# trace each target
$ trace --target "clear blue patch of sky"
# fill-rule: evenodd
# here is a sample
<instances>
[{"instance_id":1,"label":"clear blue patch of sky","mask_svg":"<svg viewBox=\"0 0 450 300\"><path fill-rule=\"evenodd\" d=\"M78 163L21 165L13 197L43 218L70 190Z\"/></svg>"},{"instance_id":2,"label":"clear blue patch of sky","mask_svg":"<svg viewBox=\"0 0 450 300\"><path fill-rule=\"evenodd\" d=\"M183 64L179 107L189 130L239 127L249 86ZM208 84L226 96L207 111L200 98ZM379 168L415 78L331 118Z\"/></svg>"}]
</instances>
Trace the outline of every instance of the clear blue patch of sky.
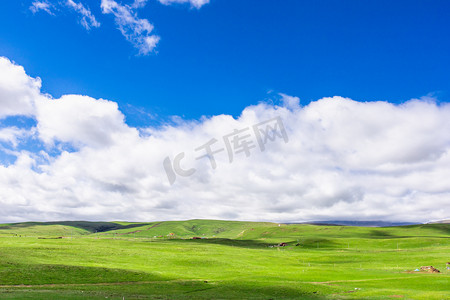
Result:
<instances>
[{"instance_id":1,"label":"clear blue patch of sky","mask_svg":"<svg viewBox=\"0 0 450 300\"><path fill-rule=\"evenodd\" d=\"M20 129L31 129L31 128L36 126L37 124L36 120L34 118L23 116L9 116L4 118L0 119L0 126L3 127L16 127Z\"/></svg>"}]
</instances>

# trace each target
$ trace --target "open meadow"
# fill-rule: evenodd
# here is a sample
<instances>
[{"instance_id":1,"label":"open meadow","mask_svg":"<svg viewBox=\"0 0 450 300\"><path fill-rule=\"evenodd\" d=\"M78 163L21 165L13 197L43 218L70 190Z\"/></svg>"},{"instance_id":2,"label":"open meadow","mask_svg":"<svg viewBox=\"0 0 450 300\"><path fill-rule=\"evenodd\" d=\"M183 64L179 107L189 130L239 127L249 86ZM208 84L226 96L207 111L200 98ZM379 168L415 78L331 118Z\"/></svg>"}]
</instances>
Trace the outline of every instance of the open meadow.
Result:
<instances>
[{"instance_id":1,"label":"open meadow","mask_svg":"<svg viewBox=\"0 0 450 300\"><path fill-rule=\"evenodd\" d=\"M108 222L67 222L6 224L0 225L0 299L7 299L378 299L450 299L450 271L445 268L450 258L450 224L435 224L377 228L340 226L329 226L200 220L191 221L140 223ZM422 266L434 266L440 273L417 271Z\"/></svg>"}]
</instances>

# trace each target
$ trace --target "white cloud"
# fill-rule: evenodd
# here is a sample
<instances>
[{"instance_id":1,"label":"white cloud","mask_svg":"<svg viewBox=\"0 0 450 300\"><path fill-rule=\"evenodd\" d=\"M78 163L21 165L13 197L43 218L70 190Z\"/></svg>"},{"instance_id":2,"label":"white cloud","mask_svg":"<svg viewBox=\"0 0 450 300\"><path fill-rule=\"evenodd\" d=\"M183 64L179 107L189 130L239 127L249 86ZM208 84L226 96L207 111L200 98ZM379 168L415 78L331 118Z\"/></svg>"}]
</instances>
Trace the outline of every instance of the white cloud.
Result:
<instances>
[{"instance_id":1,"label":"white cloud","mask_svg":"<svg viewBox=\"0 0 450 300\"><path fill-rule=\"evenodd\" d=\"M8 101L0 102L0 112L6 106L11 114L31 114L38 122L28 135L40 138L48 147L32 152L18 149L14 152L17 157L16 163L6 166L0 165L0 221L88 219L93 220L158 220L206 218L283 221L297 221L335 219L424 221L448 218L450 185L450 104L437 104L430 99L415 99L399 105L384 102L359 102L340 97L324 98L301 107L296 97L282 95L284 105L278 106L263 103L247 107L237 119L227 115L221 115L196 121L182 121L159 128L148 127L139 134L137 129L126 125L122 114L114 102L77 95L66 95L57 100L39 93L40 81L27 76L22 69L3 58L0 62L0 87L11 86ZM249 158L243 153L236 154L231 164L226 150L216 154L217 169L212 169L208 158L195 159L203 154L194 150L214 138L218 140L213 149L225 148L222 137L238 129L244 129L278 116L282 119L289 138L288 144L279 138L267 144L265 152L253 147ZM196 172L190 177L178 177L171 187L162 164L167 155L172 161L179 152L186 152L181 165L184 169L195 168ZM1 125L0 140L12 143L27 136L22 129ZM60 142L74 146L71 152L53 150ZM22 101L25 94L30 105L16 106L12 110L10 104Z\"/></svg>"},{"instance_id":2,"label":"white cloud","mask_svg":"<svg viewBox=\"0 0 450 300\"><path fill-rule=\"evenodd\" d=\"M18 146L19 140L29 137L33 135L33 131L18 128L14 126L4 128L0 128L0 142L4 142L12 145L13 147L14 148Z\"/></svg>"},{"instance_id":3,"label":"white cloud","mask_svg":"<svg viewBox=\"0 0 450 300\"><path fill-rule=\"evenodd\" d=\"M38 78L32 78L26 75L23 67L14 64L4 57L0 57L0 119L10 116L15 116L19 115L30 116L34 114L34 100L40 97L41 80Z\"/></svg>"},{"instance_id":4,"label":"white cloud","mask_svg":"<svg viewBox=\"0 0 450 300\"><path fill-rule=\"evenodd\" d=\"M137 16L137 10L144 7L149 0L135 0L129 4L120 4L114 0L101 0L101 8L103 14L113 14L115 22L123 36L138 50L140 55L147 55L154 52L160 39L158 35L151 33L154 31L154 27L148 20ZM73 0L64 0L64 2L56 2L52 4L46 0L41 1L34 1L29 9L34 13L40 11L44 11L49 14L54 15L53 11L56 7L60 8L64 6L73 10L81 15L80 23L87 31L93 27L98 28L100 24L92 13L91 10L81 3ZM157 0L164 5L170 5L175 3L188 4L198 9L209 2L209 0Z\"/></svg>"},{"instance_id":5,"label":"white cloud","mask_svg":"<svg viewBox=\"0 0 450 300\"><path fill-rule=\"evenodd\" d=\"M54 140L73 144L78 147L86 146L93 147L103 147L119 141L114 141L115 138L126 131L133 131L124 124L124 116L118 109L117 103L101 99L97 100L86 96L72 95L65 95L56 100L50 99L43 99L38 104L36 118L38 122L38 130L40 138L47 144L54 144Z\"/></svg>"},{"instance_id":6,"label":"white cloud","mask_svg":"<svg viewBox=\"0 0 450 300\"><path fill-rule=\"evenodd\" d=\"M300 101L299 97L296 97L280 93L281 99L284 107L286 107L293 110L299 108L300 102Z\"/></svg>"},{"instance_id":7,"label":"white cloud","mask_svg":"<svg viewBox=\"0 0 450 300\"><path fill-rule=\"evenodd\" d=\"M159 2L163 4L168 5L175 3L182 3L180 4L188 3L192 5L193 7L198 8L202 7L204 5L209 3L211 1L209 0L158 0Z\"/></svg>"},{"instance_id":8,"label":"white cloud","mask_svg":"<svg viewBox=\"0 0 450 300\"><path fill-rule=\"evenodd\" d=\"M93 27L99 27L100 24L90 10L86 7L80 2L77 3L73 0L55 1L53 4L46 0L42 1L34 1L29 8L33 13L39 12L40 11L44 11L51 15L55 15L54 11L58 9L59 10L65 7L69 8L81 15L80 23L86 30L90 30Z\"/></svg>"},{"instance_id":9,"label":"white cloud","mask_svg":"<svg viewBox=\"0 0 450 300\"><path fill-rule=\"evenodd\" d=\"M173 3L180 4L189 4L193 7L194 7L198 9L202 7L203 5L207 4L211 1L209 0L158 0L161 4L168 5L175 4ZM149 0L135 0L131 6L135 8L140 8L145 6Z\"/></svg>"},{"instance_id":10,"label":"white cloud","mask_svg":"<svg viewBox=\"0 0 450 300\"><path fill-rule=\"evenodd\" d=\"M160 39L159 36L151 34L154 28L152 24L147 20L138 18L134 7L129 5L121 5L113 0L102 0L101 3L102 12L105 14L113 14L117 25L123 36L138 49L140 54L146 55L153 51Z\"/></svg>"},{"instance_id":11,"label":"white cloud","mask_svg":"<svg viewBox=\"0 0 450 300\"><path fill-rule=\"evenodd\" d=\"M54 9L53 5L48 2L44 0L45 1L33 1L30 7L28 8L34 13L36 13L40 11L44 11L51 15L55 15L54 14L52 11L52 9Z\"/></svg>"},{"instance_id":12,"label":"white cloud","mask_svg":"<svg viewBox=\"0 0 450 300\"><path fill-rule=\"evenodd\" d=\"M141 8L145 6L147 4L148 0L135 0L131 5L131 7L136 8Z\"/></svg>"},{"instance_id":13,"label":"white cloud","mask_svg":"<svg viewBox=\"0 0 450 300\"><path fill-rule=\"evenodd\" d=\"M77 3L72 0L66 0L66 5L71 8L77 12L81 15L81 19L80 22L83 27L87 30L90 30L92 26L93 27L98 27L101 25L100 24L96 19L92 12L81 3Z\"/></svg>"}]
</instances>

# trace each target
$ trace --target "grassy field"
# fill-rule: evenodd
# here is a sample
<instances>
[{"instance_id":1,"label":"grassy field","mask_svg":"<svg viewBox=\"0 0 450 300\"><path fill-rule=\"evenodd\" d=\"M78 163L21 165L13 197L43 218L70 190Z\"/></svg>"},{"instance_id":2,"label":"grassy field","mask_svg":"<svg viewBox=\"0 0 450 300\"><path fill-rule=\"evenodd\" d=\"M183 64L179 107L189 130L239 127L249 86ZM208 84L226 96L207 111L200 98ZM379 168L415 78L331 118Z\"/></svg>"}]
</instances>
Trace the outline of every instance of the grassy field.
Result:
<instances>
[{"instance_id":1,"label":"grassy field","mask_svg":"<svg viewBox=\"0 0 450 300\"><path fill-rule=\"evenodd\" d=\"M446 262L450 261L450 224L437 224L379 228L304 225L204 220L139 223L111 222L73 222L0 224L0 299L264 299L450 299L450 273L446 268ZM418 272L413 270L428 265L436 267L441 273ZM273 247L282 242L288 243L286 247Z\"/></svg>"}]
</instances>

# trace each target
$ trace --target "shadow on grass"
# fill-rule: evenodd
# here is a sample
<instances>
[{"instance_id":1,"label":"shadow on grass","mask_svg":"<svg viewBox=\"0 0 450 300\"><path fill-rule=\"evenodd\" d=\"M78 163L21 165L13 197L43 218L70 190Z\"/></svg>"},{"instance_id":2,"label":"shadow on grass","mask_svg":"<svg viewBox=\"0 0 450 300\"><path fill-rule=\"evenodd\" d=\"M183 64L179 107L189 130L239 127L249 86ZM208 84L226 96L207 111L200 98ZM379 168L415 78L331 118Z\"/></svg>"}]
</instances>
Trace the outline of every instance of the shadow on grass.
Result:
<instances>
[{"instance_id":1,"label":"shadow on grass","mask_svg":"<svg viewBox=\"0 0 450 300\"><path fill-rule=\"evenodd\" d=\"M379 238L383 239L390 238L398 238L398 236L395 236L385 230L377 229L373 230L366 234L368 235L365 237L369 238L373 238L374 239Z\"/></svg>"},{"instance_id":2,"label":"shadow on grass","mask_svg":"<svg viewBox=\"0 0 450 300\"><path fill-rule=\"evenodd\" d=\"M244 280L239 282L233 281L219 282L215 283L213 282L204 284L191 291L185 292L185 296L190 296L190 299L327 299L322 292L315 286L305 284L301 285L293 285L283 281L277 282L253 281L248 281ZM332 289L324 288L330 290Z\"/></svg>"},{"instance_id":3,"label":"shadow on grass","mask_svg":"<svg viewBox=\"0 0 450 300\"><path fill-rule=\"evenodd\" d=\"M169 239L164 241L171 242L180 242L188 244L214 244L246 248L256 248L260 249L263 248L267 248L274 245L273 243L266 243L256 240L240 240L221 238L210 238L206 239L172 239L174 240Z\"/></svg>"},{"instance_id":4,"label":"shadow on grass","mask_svg":"<svg viewBox=\"0 0 450 300\"><path fill-rule=\"evenodd\" d=\"M418 225L422 228L432 228L433 230L441 232L450 237L450 224L427 224L423 225Z\"/></svg>"},{"instance_id":5,"label":"shadow on grass","mask_svg":"<svg viewBox=\"0 0 450 300\"><path fill-rule=\"evenodd\" d=\"M301 240L299 243L302 248L312 249L317 248L338 248L342 247L342 245L333 240L324 238L308 238Z\"/></svg>"},{"instance_id":6,"label":"shadow on grass","mask_svg":"<svg viewBox=\"0 0 450 300\"><path fill-rule=\"evenodd\" d=\"M216 238L205 238L203 239L165 239L164 242L171 242L191 244L213 244L229 246L236 247L258 249L266 249L274 247L278 247L278 244L285 243L285 246L280 248L288 247L292 247L300 249L313 249L320 248L318 249L329 248L342 248L342 245L330 239L320 238L311 238L303 239L299 242L291 240L293 238L288 238L286 239L280 238L279 242L275 242L270 243L264 242L257 240L242 240L238 239Z\"/></svg>"},{"instance_id":7,"label":"shadow on grass","mask_svg":"<svg viewBox=\"0 0 450 300\"><path fill-rule=\"evenodd\" d=\"M316 300L321 299L328 299L327 295L333 294L336 290L328 287L319 287L309 284L295 285L282 281L269 282L265 281L234 281L186 280L181 279L177 280L172 280L153 282L135 282L113 283L101 285L89 285L79 286L75 285L63 286L61 285L31 288L29 287L15 287L5 291L0 288L0 298L5 299L102 299L108 298L111 299L256 299L312 299Z\"/></svg>"},{"instance_id":8,"label":"shadow on grass","mask_svg":"<svg viewBox=\"0 0 450 300\"><path fill-rule=\"evenodd\" d=\"M381 239L391 239L389 238L395 239L417 237L426 238L430 238L442 236L442 233L450 238L450 224L422 224L420 225L410 225L395 227L391 227L388 229L373 229L368 233L360 234L360 237L364 238ZM392 234L387 230L392 229L399 229L397 228L407 229L413 232L417 230L417 234L412 235ZM435 232L439 235L424 235L426 232L422 231L427 229Z\"/></svg>"},{"instance_id":9,"label":"shadow on grass","mask_svg":"<svg viewBox=\"0 0 450 300\"><path fill-rule=\"evenodd\" d=\"M0 270L0 285L36 285L59 284L83 284L88 283L92 284L99 283L130 282L147 281L161 281L169 279L150 273L126 270L122 269L95 267L78 266L55 264L35 264L11 263L2 266Z\"/></svg>"},{"instance_id":10,"label":"shadow on grass","mask_svg":"<svg viewBox=\"0 0 450 300\"><path fill-rule=\"evenodd\" d=\"M199 274L196 279L186 279L182 274L180 278L168 277L153 273L113 268L91 267L65 265L37 264L29 264L8 262L0 268L0 285L15 286L9 288L8 295L4 294L5 289L0 287L0 298L17 299L35 298L40 299L86 299L93 295L101 295L108 298L118 299L127 298L198 299L325 299L325 295L333 291L327 287L318 287L312 284L304 283L299 285L281 280L274 280L272 274L267 274L268 278L246 278L241 280L238 276L230 280L214 280L209 272L203 275ZM39 294L43 289L50 293Z\"/></svg>"}]
</instances>

